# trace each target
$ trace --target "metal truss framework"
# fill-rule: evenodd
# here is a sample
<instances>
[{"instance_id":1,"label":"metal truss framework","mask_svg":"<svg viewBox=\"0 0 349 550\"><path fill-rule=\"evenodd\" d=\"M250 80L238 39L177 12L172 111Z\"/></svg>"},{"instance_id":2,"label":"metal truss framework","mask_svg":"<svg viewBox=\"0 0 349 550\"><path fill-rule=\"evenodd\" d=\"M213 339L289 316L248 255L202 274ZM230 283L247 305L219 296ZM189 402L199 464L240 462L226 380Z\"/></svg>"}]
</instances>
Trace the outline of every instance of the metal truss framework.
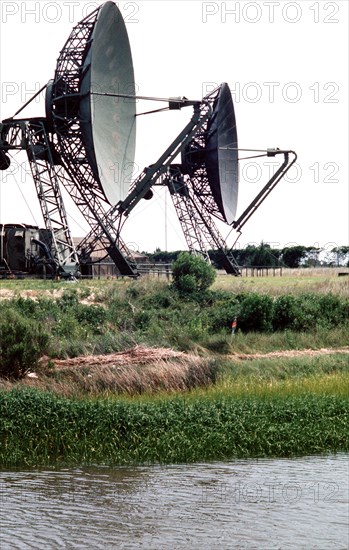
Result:
<instances>
[{"instance_id":1,"label":"metal truss framework","mask_svg":"<svg viewBox=\"0 0 349 550\"><path fill-rule=\"evenodd\" d=\"M182 174L181 165L176 166L171 166L167 180L167 184L189 249L192 253L200 254L206 261L210 261L208 252L208 248L217 250L221 258L222 264L227 272L237 276L242 274L231 250L228 249L226 244L211 216L201 201L198 201L191 178Z\"/></svg>"},{"instance_id":2,"label":"metal truss framework","mask_svg":"<svg viewBox=\"0 0 349 550\"><path fill-rule=\"evenodd\" d=\"M84 60L94 26L99 12L99 7L74 27L67 41L58 58L54 79L49 85L49 112L52 107L52 126L58 138L58 150L75 181L79 183L79 187L91 195L95 195L98 201L107 202L88 161L85 148L81 136L81 130L79 118L80 89L81 73Z\"/></svg>"},{"instance_id":3,"label":"metal truss framework","mask_svg":"<svg viewBox=\"0 0 349 550\"><path fill-rule=\"evenodd\" d=\"M81 97L80 90L81 69L93 29L98 15L99 8L74 27L58 59L54 80L50 84L50 100L52 104L52 129L57 137L55 145L61 157L61 166L60 175L62 183L94 233L98 232L99 237L95 242L95 248L85 246L86 240L77 248L82 262L88 261L93 250L101 249L112 258L117 267L125 274L131 276L138 275L131 253L123 242L119 233L106 214L110 207L99 185L88 161L86 151L81 136L81 131L78 108Z\"/></svg>"},{"instance_id":4,"label":"metal truss framework","mask_svg":"<svg viewBox=\"0 0 349 550\"><path fill-rule=\"evenodd\" d=\"M167 179L167 185L185 238L189 249L194 254L198 254L203 257L206 261L210 263L210 259L205 241L203 237L200 225L200 219L198 219L197 212L191 200L188 188L184 181L184 177L181 171L180 167L171 166L169 172Z\"/></svg>"},{"instance_id":5,"label":"metal truss framework","mask_svg":"<svg viewBox=\"0 0 349 550\"><path fill-rule=\"evenodd\" d=\"M50 144L45 126L45 119L39 119L5 121L1 126L1 133L0 148L7 150L26 150L40 205L46 229L52 233L52 250L56 270L62 275L67 276L74 275L78 272L79 261L68 224L67 216L59 184L59 177L54 163Z\"/></svg>"},{"instance_id":6,"label":"metal truss framework","mask_svg":"<svg viewBox=\"0 0 349 550\"><path fill-rule=\"evenodd\" d=\"M191 192L195 194L197 202L201 203L205 210L213 216L222 221L225 222L220 212L214 199L208 178L207 172L204 161L195 163L195 161L191 164L189 160L190 168L190 172ZM195 135L190 145L190 150L185 152L189 154L189 158L195 159L195 153L202 153L205 151L206 145L206 139L208 128L208 119L201 127L199 131ZM220 86L203 99L209 104L211 108L219 94ZM200 154L197 156L200 160Z\"/></svg>"},{"instance_id":7,"label":"metal truss framework","mask_svg":"<svg viewBox=\"0 0 349 550\"><path fill-rule=\"evenodd\" d=\"M58 264L62 266L68 261L62 257L63 240L62 231L67 235L66 240L72 241L66 221L66 216L62 199L60 194L58 178L62 183L92 229L77 249L81 260L87 259L93 251L103 249L113 260L123 274L137 276L137 269L131 253L121 238L120 231L124 219L166 171L177 155L183 151L189 144L198 139L198 132L203 135L201 129L206 128L211 110L210 104L214 99L214 95L210 95L210 101L196 102L186 102L194 107L194 115L188 124L155 164L145 169L135 181L127 198L120 204L110 207L89 164L81 135L78 106L81 98L79 89L82 65L99 10L97 9L74 27L58 59L54 80L49 83L47 93L48 108L47 119L41 119L37 128L31 138L29 159L46 227L55 233L54 246ZM58 213L62 221L59 225L59 230L53 226L58 220L51 218ZM36 124L33 119L25 122L28 126ZM13 126L13 131L21 135L18 126ZM208 192L208 199L214 204L212 195ZM75 249L70 256L77 260ZM50 134L50 142L48 138L47 126ZM205 250L202 242L201 249Z\"/></svg>"},{"instance_id":8,"label":"metal truss framework","mask_svg":"<svg viewBox=\"0 0 349 550\"><path fill-rule=\"evenodd\" d=\"M91 231L79 245L80 250L85 249L85 254L90 255L100 243L105 242L105 235L103 231L102 225L108 227L109 231L114 231L115 237L115 242L118 243L122 251L122 244L120 244L120 232L123 222L140 200L145 197L153 185L157 183L166 172L178 154L188 145L202 125L206 123L210 115L210 106L206 103L196 103L194 106L194 113L190 121L178 136L161 156L156 163L150 167L145 168L133 184L129 194L123 202L110 208L108 212L105 213L101 224L93 223Z\"/></svg>"},{"instance_id":9,"label":"metal truss framework","mask_svg":"<svg viewBox=\"0 0 349 550\"><path fill-rule=\"evenodd\" d=\"M135 181L126 200L109 208L104 196L98 185L88 161L82 140L77 107L82 66L90 36L98 15L97 9L74 28L58 59L55 77L52 87L53 126L58 137L58 148L62 156L65 169L62 178L63 183L76 204L91 227L91 231L78 246L81 258L88 258L96 250L103 249L109 254L122 272L128 275L137 275L136 265L120 234L124 220L137 204L166 172L177 155L190 145L202 150L205 146L205 138L211 107L218 94L219 89L208 95L202 102L194 105L194 115L189 123L155 164L145 169ZM190 250L199 249L208 260L208 255L204 243L205 239L212 245L225 249L225 244L208 212L222 219L212 195L205 169L198 167L191 177L191 198L185 199L179 195L173 195L178 213ZM232 259L228 264L230 271L235 273L237 270ZM197 205L201 201L201 208Z\"/></svg>"}]
</instances>

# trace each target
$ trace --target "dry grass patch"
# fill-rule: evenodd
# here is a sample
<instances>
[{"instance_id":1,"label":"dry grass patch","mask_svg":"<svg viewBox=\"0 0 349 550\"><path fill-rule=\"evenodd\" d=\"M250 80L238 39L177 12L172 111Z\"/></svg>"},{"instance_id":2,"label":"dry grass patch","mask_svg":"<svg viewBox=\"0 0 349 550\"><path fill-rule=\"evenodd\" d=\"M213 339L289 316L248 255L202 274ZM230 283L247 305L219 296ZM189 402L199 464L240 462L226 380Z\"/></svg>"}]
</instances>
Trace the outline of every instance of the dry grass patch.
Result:
<instances>
[{"instance_id":1,"label":"dry grass patch","mask_svg":"<svg viewBox=\"0 0 349 550\"><path fill-rule=\"evenodd\" d=\"M111 355L88 356L62 360L50 360L46 357L41 360L37 373L33 373L17 383L12 383L4 380L0 382L0 388L9 390L15 387L29 387L52 392L65 397L76 397L118 394L122 394L131 396L145 393L150 394L163 391L169 392L186 391L198 387L208 387L216 381L218 367L212 359L204 359L193 355L189 355L169 349L137 347Z\"/></svg>"},{"instance_id":2,"label":"dry grass patch","mask_svg":"<svg viewBox=\"0 0 349 550\"><path fill-rule=\"evenodd\" d=\"M269 359L303 357L314 357L327 355L342 354L349 354L349 347L344 347L336 349L332 348L323 348L315 350L313 349L293 350L275 351L267 353L261 353L241 354L237 353L226 357L228 358L245 360L264 359Z\"/></svg>"}]
</instances>

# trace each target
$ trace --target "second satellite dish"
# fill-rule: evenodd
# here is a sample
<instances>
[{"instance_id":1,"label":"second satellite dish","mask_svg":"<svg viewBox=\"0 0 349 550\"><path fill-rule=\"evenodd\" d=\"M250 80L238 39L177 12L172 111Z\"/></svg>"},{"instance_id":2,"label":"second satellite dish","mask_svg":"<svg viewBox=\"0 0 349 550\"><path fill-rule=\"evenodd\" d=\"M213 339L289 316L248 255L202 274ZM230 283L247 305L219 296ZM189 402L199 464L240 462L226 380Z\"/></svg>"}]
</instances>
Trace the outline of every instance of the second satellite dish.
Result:
<instances>
[{"instance_id":1,"label":"second satellite dish","mask_svg":"<svg viewBox=\"0 0 349 550\"><path fill-rule=\"evenodd\" d=\"M205 155L205 161L208 179L213 196L220 212L227 223L230 224L234 221L236 213L238 196L239 171L238 154L238 141L235 116L231 93L227 83L223 83L220 88L219 93L213 105L213 113L209 120L207 129Z\"/></svg>"},{"instance_id":2,"label":"second satellite dish","mask_svg":"<svg viewBox=\"0 0 349 550\"><path fill-rule=\"evenodd\" d=\"M216 208L209 207L209 211L218 218L230 224L234 221L237 207L239 176L238 141L234 108L231 93L227 83L222 83L219 87L205 97L203 101L210 104L211 112L204 132L195 136L182 155L182 167L184 172L195 178L195 189L198 199L205 203L208 196L212 197Z\"/></svg>"}]
</instances>

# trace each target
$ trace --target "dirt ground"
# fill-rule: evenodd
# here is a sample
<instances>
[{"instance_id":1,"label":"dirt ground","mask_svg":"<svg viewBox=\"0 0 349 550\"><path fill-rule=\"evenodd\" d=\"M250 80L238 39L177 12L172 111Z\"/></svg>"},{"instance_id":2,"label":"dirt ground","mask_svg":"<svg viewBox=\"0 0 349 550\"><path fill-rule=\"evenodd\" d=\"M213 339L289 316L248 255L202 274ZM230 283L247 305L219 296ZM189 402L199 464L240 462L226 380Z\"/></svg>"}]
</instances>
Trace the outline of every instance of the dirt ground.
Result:
<instances>
[{"instance_id":1,"label":"dirt ground","mask_svg":"<svg viewBox=\"0 0 349 550\"><path fill-rule=\"evenodd\" d=\"M288 350L271 352L263 354L256 353L254 354L239 354L228 356L234 358L245 360L259 359L270 358L293 357L314 356L320 356L341 353L345 354L349 354L349 346L341 348L323 348L316 350L309 349L299 350Z\"/></svg>"}]
</instances>

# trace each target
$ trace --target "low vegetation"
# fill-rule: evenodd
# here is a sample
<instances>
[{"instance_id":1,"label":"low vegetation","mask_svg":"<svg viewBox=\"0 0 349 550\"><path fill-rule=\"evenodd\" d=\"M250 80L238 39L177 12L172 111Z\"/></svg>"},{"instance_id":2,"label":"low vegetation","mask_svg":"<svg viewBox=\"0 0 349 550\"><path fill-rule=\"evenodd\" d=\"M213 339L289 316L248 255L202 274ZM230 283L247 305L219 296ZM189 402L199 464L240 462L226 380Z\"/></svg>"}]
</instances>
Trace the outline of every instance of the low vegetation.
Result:
<instances>
[{"instance_id":1,"label":"low vegetation","mask_svg":"<svg viewBox=\"0 0 349 550\"><path fill-rule=\"evenodd\" d=\"M31 290L24 281L5 282L0 308L0 466L5 467L57 464L110 464L215 460L237 457L284 456L349 450L349 366L347 349L322 355L310 352L324 348L343 348L348 341L349 296L342 292L316 292L316 287L281 293L278 278L260 281L252 288L244 280L232 279L224 286L220 278L210 288L213 278L209 271L205 276L195 266L188 274L186 261L179 257L177 274L172 283L151 280L94 282L67 287L64 283L38 281ZM170 355L151 358L153 347L168 349ZM107 364L101 364L98 354L120 353ZM128 362L126 349L136 350L140 357ZM236 333L231 335L231 323L236 316L239 322ZM22 290L16 294L4 296L11 285ZM88 355L96 359L89 361L68 359ZM295 357L297 350L309 349L306 356ZM28 371L36 372L37 378L27 378ZM257 284L265 285L261 292ZM149 361L143 359L149 351Z\"/></svg>"},{"instance_id":2,"label":"low vegetation","mask_svg":"<svg viewBox=\"0 0 349 550\"><path fill-rule=\"evenodd\" d=\"M297 295L290 294L275 296L254 292L233 293L227 290L208 290L192 287L188 292L188 278L181 276L181 287L170 284L147 280L131 282L116 282L94 292L92 297L86 289L69 288L56 298L37 295L35 299L19 297L0 301L0 376L20 378L30 370L34 370L41 355L57 358L74 357L79 355L112 353L137 345L169 347L179 350L200 353L265 352L281 349L294 349L344 345L348 331L349 299L333 294L302 293ZM231 323L236 316L238 325L237 332L233 339L231 335Z\"/></svg>"}]
</instances>

